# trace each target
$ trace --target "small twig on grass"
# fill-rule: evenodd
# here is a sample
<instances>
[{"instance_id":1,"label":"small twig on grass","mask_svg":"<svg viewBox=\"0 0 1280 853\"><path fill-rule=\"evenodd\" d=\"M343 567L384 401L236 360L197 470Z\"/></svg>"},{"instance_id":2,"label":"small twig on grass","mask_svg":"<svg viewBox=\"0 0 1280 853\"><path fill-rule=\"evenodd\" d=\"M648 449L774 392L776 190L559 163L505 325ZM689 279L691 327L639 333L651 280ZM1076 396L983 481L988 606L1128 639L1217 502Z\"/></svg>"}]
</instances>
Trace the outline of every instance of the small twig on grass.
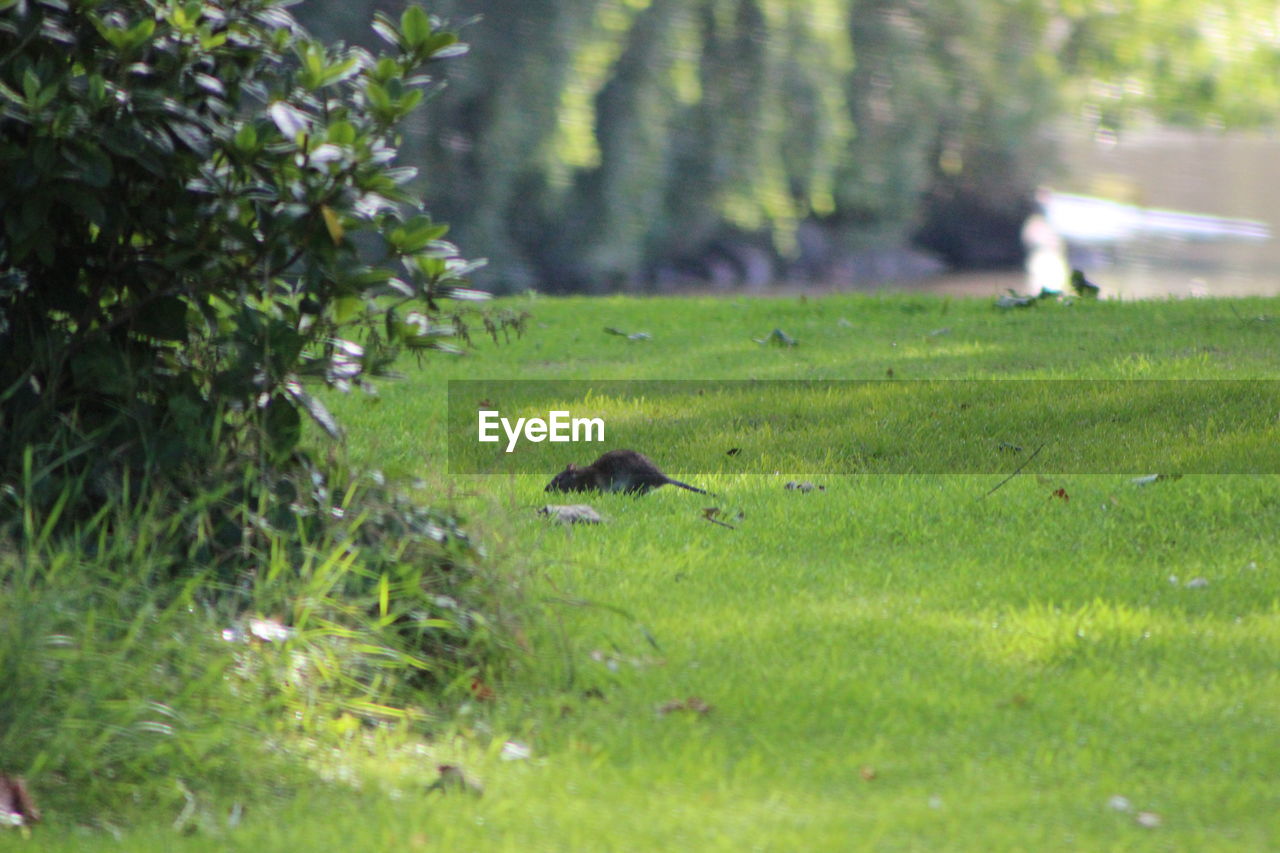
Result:
<instances>
[{"instance_id":1,"label":"small twig on grass","mask_svg":"<svg viewBox=\"0 0 1280 853\"><path fill-rule=\"evenodd\" d=\"M1003 480L979 498L979 500L983 499L993 493L1015 477L1027 464L1039 454L1045 445L1043 443L1038 447L1010 474Z\"/></svg>"},{"instance_id":2,"label":"small twig on grass","mask_svg":"<svg viewBox=\"0 0 1280 853\"><path fill-rule=\"evenodd\" d=\"M726 527L732 530L738 529L733 525L716 518L721 512L718 507L710 507L703 510L703 520Z\"/></svg>"}]
</instances>

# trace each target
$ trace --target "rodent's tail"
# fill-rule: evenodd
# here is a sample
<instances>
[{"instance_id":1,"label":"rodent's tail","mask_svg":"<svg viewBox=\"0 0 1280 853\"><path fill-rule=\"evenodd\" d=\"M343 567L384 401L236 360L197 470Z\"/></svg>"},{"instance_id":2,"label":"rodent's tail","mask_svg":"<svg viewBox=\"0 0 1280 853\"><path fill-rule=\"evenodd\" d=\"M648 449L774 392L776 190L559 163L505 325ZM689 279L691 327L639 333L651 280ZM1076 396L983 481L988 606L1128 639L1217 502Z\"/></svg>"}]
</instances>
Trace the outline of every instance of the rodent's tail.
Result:
<instances>
[{"instance_id":1,"label":"rodent's tail","mask_svg":"<svg viewBox=\"0 0 1280 853\"><path fill-rule=\"evenodd\" d=\"M668 478L669 483L697 493L709 495L712 494L707 491L690 485L673 479Z\"/></svg>"}]
</instances>

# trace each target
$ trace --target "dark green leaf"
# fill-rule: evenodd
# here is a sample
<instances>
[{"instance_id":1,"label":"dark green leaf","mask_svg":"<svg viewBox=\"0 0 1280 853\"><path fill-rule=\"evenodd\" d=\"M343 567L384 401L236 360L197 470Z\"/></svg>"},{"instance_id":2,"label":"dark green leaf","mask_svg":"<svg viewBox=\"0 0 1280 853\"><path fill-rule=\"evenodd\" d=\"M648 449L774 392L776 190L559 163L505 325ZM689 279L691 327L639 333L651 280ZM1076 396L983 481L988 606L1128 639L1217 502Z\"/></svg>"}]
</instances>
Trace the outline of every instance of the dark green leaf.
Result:
<instances>
[{"instance_id":1,"label":"dark green leaf","mask_svg":"<svg viewBox=\"0 0 1280 853\"><path fill-rule=\"evenodd\" d=\"M198 125L181 122L173 122L168 125L169 132L180 142L193 152L202 157L208 157L212 150L212 144L204 129Z\"/></svg>"},{"instance_id":2,"label":"dark green leaf","mask_svg":"<svg viewBox=\"0 0 1280 853\"><path fill-rule=\"evenodd\" d=\"M337 121L330 124L327 130L327 138L329 142L338 145L352 145L356 140L357 136L357 132L353 124L347 121Z\"/></svg>"},{"instance_id":3,"label":"dark green leaf","mask_svg":"<svg viewBox=\"0 0 1280 853\"><path fill-rule=\"evenodd\" d=\"M366 95L373 106L379 109L386 110L391 108L391 99L387 93L386 89L373 80L366 81L365 91Z\"/></svg>"},{"instance_id":4,"label":"dark green leaf","mask_svg":"<svg viewBox=\"0 0 1280 853\"><path fill-rule=\"evenodd\" d=\"M418 216L391 230L387 236L388 241L398 252L406 254L419 251L446 233L449 227L445 224L435 224L428 216Z\"/></svg>"},{"instance_id":5,"label":"dark green leaf","mask_svg":"<svg viewBox=\"0 0 1280 853\"><path fill-rule=\"evenodd\" d=\"M187 339L188 332L187 317L187 306L184 300L175 296L162 296L144 305L136 315L131 327L137 333L161 340L176 341L183 341Z\"/></svg>"},{"instance_id":6,"label":"dark green leaf","mask_svg":"<svg viewBox=\"0 0 1280 853\"><path fill-rule=\"evenodd\" d=\"M237 131L234 137L234 143L237 148L246 153L251 153L257 148L258 142L258 137L255 127L250 123L246 123Z\"/></svg>"},{"instance_id":7,"label":"dark green leaf","mask_svg":"<svg viewBox=\"0 0 1280 853\"><path fill-rule=\"evenodd\" d=\"M407 8L402 14L400 21L400 30L406 47L410 49L419 48L428 48L430 42L434 41L432 37L432 27L428 16L421 7L414 5Z\"/></svg>"},{"instance_id":8,"label":"dark green leaf","mask_svg":"<svg viewBox=\"0 0 1280 853\"><path fill-rule=\"evenodd\" d=\"M433 35L422 43L425 52L429 55L433 54L457 43L457 36L452 33L446 32L441 32Z\"/></svg>"},{"instance_id":9,"label":"dark green leaf","mask_svg":"<svg viewBox=\"0 0 1280 853\"><path fill-rule=\"evenodd\" d=\"M65 156L76 168L78 178L90 187L103 188L110 183L112 176L112 165L110 157L97 146L86 140L68 146L65 150Z\"/></svg>"},{"instance_id":10,"label":"dark green leaf","mask_svg":"<svg viewBox=\"0 0 1280 853\"><path fill-rule=\"evenodd\" d=\"M39 76L31 68L27 68L23 74L23 93L28 106L34 109L37 102L41 87L41 82Z\"/></svg>"},{"instance_id":11,"label":"dark green leaf","mask_svg":"<svg viewBox=\"0 0 1280 853\"><path fill-rule=\"evenodd\" d=\"M288 397L278 394L271 398L266 408L263 424L270 447L277 458L287 456L297 445L301 438L301 417Z\"/></svg>"},{"instance_id":12,"label":"dark green leaf","mask_svg":"<svg viewBox=\"0 0 1280 853\"><path fill-rule=\"evenodd\" d=\"M361 70L358 61L354 57L329 66L325 68L321 80L322 85L329 86L343 81L357 74Z\"/></svg>"}]
</instances>

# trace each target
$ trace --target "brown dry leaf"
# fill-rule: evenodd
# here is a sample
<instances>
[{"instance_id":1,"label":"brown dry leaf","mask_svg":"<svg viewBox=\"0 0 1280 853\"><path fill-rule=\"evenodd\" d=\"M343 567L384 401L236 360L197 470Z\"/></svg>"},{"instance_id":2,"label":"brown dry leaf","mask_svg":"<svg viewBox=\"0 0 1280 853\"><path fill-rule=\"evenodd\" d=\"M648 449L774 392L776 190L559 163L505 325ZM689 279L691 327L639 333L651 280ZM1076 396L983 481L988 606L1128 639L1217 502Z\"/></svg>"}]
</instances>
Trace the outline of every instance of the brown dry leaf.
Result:
<instances>
[{"instance_id":1,"label":"brown dry leaf","mask_svg":"<svg viewBox=\"0 0 1280 853\"><path fill-rule=\"evenodd\" d=\"M0 774L0 823L6 823L17 826L26 826L39 821L41 814L29 792L23 778Z\"/></svg>"},{"instance_id":2,"label":"brown dry leaf","mask_svg":"<svg viewBox=\"0 0 1280 853\"><path fill-rule=\"evenodd\" d=\"M483 793L483 785L467 777L460 766L449 764L442 764L438 766L439 776L435 782L427 788L428 792L439 791L446 794L459 792L481 797Z\"/></svg>"},{"instance_id":3,"label":"brown dry leaf","mask_svg":"<svg viewBox=\"0 0 1280 853\"><path fill-rule=\"evenodd\" d=\"M717 516L721 515L721 509L718 507L708 507L703 509L703 519L711 523L726 527L730 529L736 529L733 525L718 519Z\"/></svg>"},{"instance_id":4,"label":"brown dry leaf","mask_svg":"<svg viewBox=\"0 0 1280 853\"><path fill-rule=\"evenodd\" d=\"M876 779L878 774L874 767L869 765L865 765L860 768L860 774L861 778L867 781L871 781Z\"/></svg>"},{"instance_id":5,"label":"brown dry leaf","mask_svg":"<svg viewBox=\"0 0 1280 853\"><path fill-rule=\"evenodd\" d=\"M664 715L679 711L686 711L702 715L708 714L713 707L697 696L691 696L683 700L671 700L659 706L657 710L660 715Z\"/></svg>"},{"instance_id":6,"label":"brown dry leaf","mask_svg":"<svg viewBox=\"0 0 1280 853\"><path fill-rule=\"evenodd\" d=\"M469 686L471 694L478 701L485 702L492 701L495 697L495 691L481 679L477 677L472 679Z\"/></svg>"}]
</instances>

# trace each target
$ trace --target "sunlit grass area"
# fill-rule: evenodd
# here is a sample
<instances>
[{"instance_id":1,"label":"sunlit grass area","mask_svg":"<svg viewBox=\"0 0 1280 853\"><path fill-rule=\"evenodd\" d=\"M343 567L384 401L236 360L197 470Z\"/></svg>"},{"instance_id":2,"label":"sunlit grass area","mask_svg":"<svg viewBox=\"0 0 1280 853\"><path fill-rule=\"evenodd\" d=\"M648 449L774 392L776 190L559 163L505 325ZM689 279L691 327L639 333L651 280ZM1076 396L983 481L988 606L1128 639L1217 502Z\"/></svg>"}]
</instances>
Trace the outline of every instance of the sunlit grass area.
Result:
<instances>
[{"instance_id":1,"label":"sunlit grass area","mask_svg":"<svg viewBox=\"0 0 1280 853\"><path fill-rule=\"evenodd\" d=\"M308 758L320 782L286 802L248 803L235 829L210 819L192 837L175 837L168 812L124 839L128 849L471 850L1267 850L1280 838L1280 475L1260 465L1236 474L1138 478L1175 469L1088 475L1031 462L1004 485L1026 451L992 474L839 474L796 469L780 447L777 473L690 462L667 472L716 492L711 498L667 487L642 497L573 495L601 511L605 525L565 527L536 514L552 472L445 477L448 379L885 379L1134 379L1280 379L1280 300L1048 304L1001 313L987 303L924 298L835 296L815 299L511 300L507 307L531 312L525 336L449 363L431 358L375 398L335 398L356 463L419 482L418 495L459 507L495 562L521 574L531 604L518 661L442 726L351 730L344 747ZM659 410L659 418L681 416L684 449L706 446L721 460L734 437L725 420L745 413L710 405ZM118 849L107 834L38 826L42 850ZM1178 456L1113 399L1123 436L1148 454ZM430 790L441 764L457 765L483 787L483 796ZM655 427L634 446L666 467L668 434ZM1015 438L1026 432L1026 411L985 415ZM821 446L832 426L819 401L812 434L786 438ZM777 327L799 342L794 348L754 343ZM601 331L606 326L653 336L637 342ZM636 414L636 404L615 399L611 411ZM581 447L576 458L587 463L600 448ZM784 488L798 478L813 483L811 491Z\"/></svg>"}]
</instances>

